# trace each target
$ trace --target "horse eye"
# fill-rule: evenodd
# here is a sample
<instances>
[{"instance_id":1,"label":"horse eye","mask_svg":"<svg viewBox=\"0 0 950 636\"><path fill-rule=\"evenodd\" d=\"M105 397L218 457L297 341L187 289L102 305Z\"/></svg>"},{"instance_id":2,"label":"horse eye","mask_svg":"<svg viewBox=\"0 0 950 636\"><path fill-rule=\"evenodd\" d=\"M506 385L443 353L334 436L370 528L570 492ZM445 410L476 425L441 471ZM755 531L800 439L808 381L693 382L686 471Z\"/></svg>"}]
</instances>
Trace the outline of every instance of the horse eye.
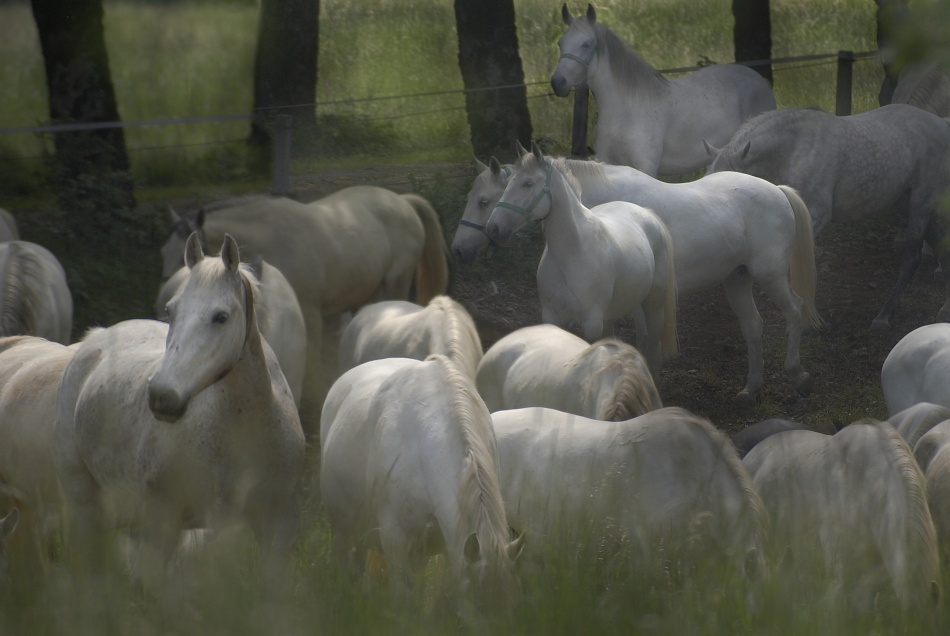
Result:
<instances>
[{"instance_id":1,"label":"horse eye","mask_svg":"<svg viewBox=\"0 0 950 636\"><path fill-rule=\"evenodd\" d=\"M534 182L532 179L528 179L523 183L523 187L528 188L534 187Z\"/></svg>"},{"instance_id":2,"label":"horse eye","mask_svg":"<svg viewBox=\"0 0 950 636\"><path fill-rule=\"evenodd\" d=\"M483 208L488 206L489 202L488 198L483 198L478 201L479 206Z\"/></svg>"},{"instance_id":3,"label":"horse eye","mask_svg":"<svg viewBox=\"0 0 950 636\"><path fill-rule=\"evenodd\" d=\"M586 41L582 44L582 48L590 48L591 45L592 47L592 42L588 41Z\"/></svg>"},{"instance_id":4,"label":"horse eye","mask_svg":"<svg viewBox=\"0 0 950 636\"><path fill-rule=\"evenodd\" d=\"M223 312L216 312L212 318L212 322L216 324L223 324L227 321L229 317L227 313L222 311Z\"/></svg>"},{"instance_id":5,"label":"horse eye","mask_svg":"<svg viewBox=\"0 0 950 636\"><path fill-rule=\"evenodd\" d=\"M175 307L171 303L167 303L164 309L166 317L170 320L172 319L174 315Z\"/></svg>"}]
</instances>

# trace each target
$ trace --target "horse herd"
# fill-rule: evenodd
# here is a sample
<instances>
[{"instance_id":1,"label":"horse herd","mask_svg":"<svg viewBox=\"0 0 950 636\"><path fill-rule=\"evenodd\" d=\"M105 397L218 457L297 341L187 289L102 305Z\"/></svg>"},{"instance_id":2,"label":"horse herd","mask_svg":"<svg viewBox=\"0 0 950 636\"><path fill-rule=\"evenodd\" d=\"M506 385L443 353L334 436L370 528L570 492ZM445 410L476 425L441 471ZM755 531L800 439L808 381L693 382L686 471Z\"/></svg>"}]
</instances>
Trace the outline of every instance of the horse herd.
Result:
<instances>
[{"instance_id":1,"label":"horse herd","mask_svg":"<svg viewBox=\"0 0 950 636\"><path fill-rule=\"evenodd\" d=\"M582 17L563 12L567 27L552 85L559 96L585 81L593 89L601 120L596 145L605 163L549 157L535 143L511 165L482 161L450 249L437 212L421 197L369 186L351 187L309 204L285 198L248 196L172 217L155 320L134 319L90 331L70 345L71 300L61 266L41 247L19 240L12 217L0 215L0 281L0 515L0 540L5 548L0 581L41 575L51 540L61 535L75 568L94 573L113 551L113 529L131 528L130 572L144 583L162 582L186 531L247 523L260 545L261 575L279 589L293 552L306 493L318 499L330 523L337 554L350 575L373 581L381 554L394 598L413 604L429 575L428 558L443 553L448 594L460 613L510 608L519 600L519 571L551 563L626 564L626 576L636 576L663 555L695 568L712 566L724 585L746 588L751 606L761 586L794 570L821 574L813 598L868 613L884 593L905 610L928 611L941 603L950 549L950 325L940 322L912 331L893 348L880 373L890 420L857 422L829 437L787 420L766 420L731 440L708 420L662 402L659 378L664 358L676 352L677 297L721 284L747 343L748 377L737 399L751 402L763 385L763 325L752 294L755 284L782 310L787 326L786 373L797 391L808 394L813 383L798 354L802 332L822 325L817 306L814 237L828 224L896 208L908 221L899 281L872 326L885 328L927 240L942 266L948 264L937 203L950 184L950 128L944 119L913 106L897 104L856 116L835 117L814 109L776 110L768 86L731 64L668 83L598 21L591 6ZM545 249L536 273L543 323L513 331L484 351L473 317L448 294L449 254L464 265L534 220L542 220ZM610 122L634 94L639 111L663 119L696 92L728 104L731 115L700 125L710 106L656 123L647 131ZM613 321L629 316L636 325L636 347L611 337ZM694 170L710 162L706 176L686 183L665 183L654 176Z\"/></svg>"}]
</instances>

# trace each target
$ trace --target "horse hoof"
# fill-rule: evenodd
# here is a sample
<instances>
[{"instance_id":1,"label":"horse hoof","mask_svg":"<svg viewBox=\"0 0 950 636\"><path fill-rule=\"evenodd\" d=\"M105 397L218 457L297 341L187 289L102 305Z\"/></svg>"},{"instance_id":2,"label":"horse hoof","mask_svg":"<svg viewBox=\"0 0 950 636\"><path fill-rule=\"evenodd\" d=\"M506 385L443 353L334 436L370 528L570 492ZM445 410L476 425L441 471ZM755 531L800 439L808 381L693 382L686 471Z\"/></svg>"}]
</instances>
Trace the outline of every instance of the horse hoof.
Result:
<instances>
[{"instance_id":1,"label":"horse hoof","mask_svg":"<svg viewBox=\"0 0 950 636\"><path fill-rule=\"evenodd\" d=\"M810 395L813 388L813 380L809 373L804 372L795 385L796 390L801 396L806 397Z\"/></svg>"},{"instance_id":2,"label":"horse hoof","mask_svg":"<svg viewBox=\"0 0 950 636\"><path fill-rule=\"evenodd\" d=\"M877 317L872 321L870 329L872 332L876 332L880 333L884 332L889 331L891 326L888 319L886 318Z\"/></svg>"},{"instance_id":3,"label":"horse hoof","mask_svg":"<svg viewBox=\"0 0 950 636\"><path fill-rule=\"evenodd\" d=\"M744 389L738 393L735 398L736 405L746 406L753 405L756 400L756 395L752 393L747 389Z\"/></svg>"}]
</instances>

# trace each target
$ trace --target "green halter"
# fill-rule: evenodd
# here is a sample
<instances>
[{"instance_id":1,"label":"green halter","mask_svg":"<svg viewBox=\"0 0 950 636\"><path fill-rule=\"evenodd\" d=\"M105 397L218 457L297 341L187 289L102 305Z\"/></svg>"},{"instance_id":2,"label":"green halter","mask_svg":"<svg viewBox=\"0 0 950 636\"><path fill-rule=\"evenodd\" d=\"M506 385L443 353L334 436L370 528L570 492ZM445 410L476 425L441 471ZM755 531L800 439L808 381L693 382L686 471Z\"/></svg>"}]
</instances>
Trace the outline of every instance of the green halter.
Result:
<instances>
[{"instance_id":1,"label":"green halter","mask_svg":"<svg viewBox=\"0 0 950 636\"><path fill-rule=\"evenodd\" d=\"M529 203L526 207L519 206L508 202L500 201L496 204L496 208L504 208L512 210L523 216L527 222L531 220L531 213L536 206L545 195L551 198L550 185L550 178L552 169L552 165L550 161L545 159L546 169L545 183L541 190Z\"/></svg>"}]
</instances>

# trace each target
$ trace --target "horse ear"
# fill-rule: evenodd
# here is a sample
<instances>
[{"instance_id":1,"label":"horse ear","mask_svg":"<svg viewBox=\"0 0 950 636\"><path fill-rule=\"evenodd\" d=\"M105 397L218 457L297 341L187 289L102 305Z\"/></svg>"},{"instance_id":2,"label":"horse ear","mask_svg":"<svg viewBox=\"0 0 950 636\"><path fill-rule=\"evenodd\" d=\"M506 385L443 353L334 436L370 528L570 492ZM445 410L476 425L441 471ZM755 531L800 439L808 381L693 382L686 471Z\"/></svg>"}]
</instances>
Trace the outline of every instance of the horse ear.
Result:
<instances>
[{"instance_id":1,"label":"horse ear","mask_svg":"<svg viewBox=\"0 0 950 636\"><path fill-rule=\"evenodd\" d=\"M175 226L180 222L181 216L169 205L167 209L169 214L169 218L172 225Z\"/></svg>"},{"instance_id":2,"label":"horse ear","mask_svg":"<svg viewBox=\"0 0 950 636\"><path fill-rule=\"evenodd\" d=\"M593 5L589 3L587 9L586 16L590 24L594 24L596 21L596 13Z\"/></svg>"},{"instance_id":3,"label":"horse ear","mask_svg":"<svg viewBox=\"0 0 950 636\"><path fill-rule=\"evenodd\" d=\"M502 170L500 162L493 156L491 156L489 164L489 168L494 176L498 176L501 174Z\"/></svg>"},{"instance_id":4,"label":"horse ear","mask_svg":"<svg viewBox=\"0 0 950 636\"><path fill-rule=\"evenodd\" d=\"M235 240L229 234L225 234L221 252L221 258L227 270L232 273L236 272L240 263L240 255L238 246Z\"/></svg>"},{"instance_id":5,"label":"horse ear","mask_svg":"<svg viewBox=\"0 0 950 636\"><path fill-rule=\"evenodd\" d=\"M471 564L477 563L480 559L480 545L476 534L473 532L467 536L464 546L464 556L467 562Z\"/></svg>"},{"instance_id":6,"label":"horse ear","mask_svg":"<svg viewBox=\"0 0 950 636\"><path fill-rule=\"evenodd\" d=\"M542 162L544 158L541 150L539 146L536 141L532 141L532 146L531 150L533 155L537 158L539 162Z\"/></svg>"},{"instance_id":7,"label":"horse ear","mask_svg":"<svg viewBox=\"0 0 950 636\"><path fill-rule=\"evenodd\" d=\"M476 157L474 157L475 165L477 174L483 173L488 167Z\"/></svg>"},{"instance_id":8,"label":"horse ear","mask_svg":"<svg viewBox=\"0 0 950 636\"><path fill-rule=\"evenodd\" d=\"M259 255L254 255L247 263L251 271L255 277L259 282L262 281L263 271L263 258Z\"/></svg>"},{"instance_id":9,"label":"horse ear","mask_svg":"<svg viewBox=\"0 0 950 636\"><path fill-rule=\"evenodd\" d=\"M510 542L506 547L506 554L510 560L515 561L521 556L524 548L524 533L522 532L519 536Z\"/></svg>"},{"instance_id":10,"label":"horse ear","mask_svg":"<svg viewBox=\"0 0 950 636\"><path fill-rule=\"evenodd\" d=\"M529 153L528 152L521 143L519 139L515 140L516 149L519 159L525 155Z\"/></svg>"},{"instance_id":11,"label":"horse ear","mask_svg":"<svg viewBox=\"0 0 950 636\"><path fill-rule=\"evenodd\" d=\"M751 147L751 141L748 141L740 153L740 159L745 159L749 152Z\"/></svg>"},{"instance_id":12,"label":"horse ear","mask_svg":"<svg viewBox=\"0 0 950 636\"><path fill-rule=\"evenodd\" d=\"M565 24L569 26L573 23L573 17L569 11L566 2L562 6L562 18Z\"/></svg>"},{"instance_id":13,"label":"horse ear","mask_svg":"<svg viewBox=\"0 0 950 636\"><path fill-rule=\"evenodd\" d=\"M19 513L17 508L12 508L8 514L0 521L0 540L5 540L12 533L16 526L18 521Z\"/></svg>"},{"instance_id":14,"label":"horse ear","mask_svg":"<svg viewBox=\"0 0 950 636\"><path fill-rule=\"evenodd\" d=\"M184 256L186 266L190 269L203 259L204 255L198 233L193 231L189 236L186 243Z\"/></svg>"},{"instance_id":15,"label":"horse ear","mask_svg":"<svg viewBox=\"0 0 950 636\"><path fill-rule=\"evenodd\" d=\"M707 154L710 158L715 158L720 153L721 149L717 148L709 143L704 138L703 140L704 147Z\"/></svg>"}]
</instances>

